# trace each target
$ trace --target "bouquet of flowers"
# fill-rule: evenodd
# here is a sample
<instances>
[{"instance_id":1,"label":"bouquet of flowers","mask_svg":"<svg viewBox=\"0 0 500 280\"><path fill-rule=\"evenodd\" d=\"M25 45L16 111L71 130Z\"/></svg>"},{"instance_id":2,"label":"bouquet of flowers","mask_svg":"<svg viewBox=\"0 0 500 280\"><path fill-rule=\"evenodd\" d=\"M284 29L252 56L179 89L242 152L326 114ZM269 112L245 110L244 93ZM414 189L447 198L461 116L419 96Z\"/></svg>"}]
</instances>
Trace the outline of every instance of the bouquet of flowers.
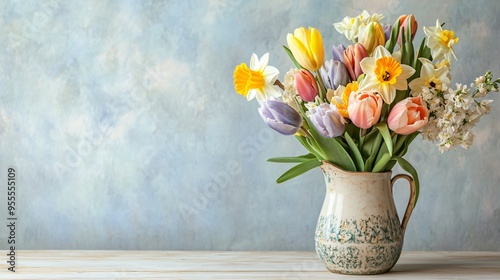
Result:
<instances>
[{"instance_id":1,"label":"bouquet of flowers","mask_svg":"<svg viewBox=\"0 0 500 280\"><path fill-rule=\"evenodd\" d=\"M475 138L472 129L484 114L489 113L492 100L484 99L487 94L498 90L499 79L493 80L491 72L477 78L470 86L457 84L452 88L450 72L452 57L457 60L453 47L459 40L451 30L444 30L438 19L435 26L422 28L426 36L417 49L412 43L419 25L413 15L401 15L392 27L381 22L385 16L364 11L355 18L347 17L332 26L353 43L349 46L333 45L330 59L325 59L323 40L319 31L311 26L307 29L302 27L287 35L287 46L283 46L295 66L285 74L282 84L278 79L279 71L274 67L268 65L269 53L259 59L256 54L251 55L250 66L244 63L235 67L234 82L236 92L251 100L255 97L260 104L259 112L264 121L274 130L285 135L293 135L310 153L300 156L271 158L272 162L299 163L278 178L277 183L283 182L321 165L324 160L348 171L361 172L382 172L391 170L396 163L413 176L418 191L418 177L415 169L404 157L410 144L419 133L423 139L435 142L441 153L457 146L468 148Z\"/></svg>"}]
</instances>

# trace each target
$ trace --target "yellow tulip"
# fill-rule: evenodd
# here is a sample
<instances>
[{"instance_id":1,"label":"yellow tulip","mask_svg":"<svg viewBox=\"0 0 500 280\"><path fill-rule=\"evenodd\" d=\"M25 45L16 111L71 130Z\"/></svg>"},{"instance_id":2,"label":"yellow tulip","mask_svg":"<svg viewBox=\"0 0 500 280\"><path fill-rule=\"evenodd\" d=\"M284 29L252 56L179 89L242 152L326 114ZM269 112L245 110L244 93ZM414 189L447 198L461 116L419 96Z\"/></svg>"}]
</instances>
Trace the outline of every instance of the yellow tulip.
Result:
<instances>
[{"instance_id":1,"label":"yellow tulip","mask_svg":"<svg viewBox=\"0 0 500 280\"><path fill-rule=\"evenodd\" d=\"M377 46L384 45L386 41L384 32L383 28L378 22L372 22L365 26L362 30L358 39L358 42L364 46L368 54L372 54L373 51Z\"/></svg>"},{"instance_id":2,"label":"yellow tulip","mask_svg":"<svg viewBox=\"0 0 500 280\"><path fill-rule=\"evenodd\" d=\"M321 68L324 62L324 50L321 33L317 29L310 27L307 29L302 27L295 29L294 34L289 33L287 36L287 40L288 46L293 55L299 64L303 67L307 69L312 72L316 71Z\"/></svg>"}]
</instances>

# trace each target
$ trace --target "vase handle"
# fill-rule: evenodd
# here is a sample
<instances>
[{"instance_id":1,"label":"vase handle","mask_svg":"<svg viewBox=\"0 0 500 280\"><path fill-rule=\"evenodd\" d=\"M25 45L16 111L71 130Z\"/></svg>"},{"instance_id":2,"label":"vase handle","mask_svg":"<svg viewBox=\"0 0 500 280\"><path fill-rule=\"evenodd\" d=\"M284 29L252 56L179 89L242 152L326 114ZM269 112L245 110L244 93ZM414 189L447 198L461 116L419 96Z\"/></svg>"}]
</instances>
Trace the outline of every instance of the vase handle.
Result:
<instances>
[{"instance_id":1,"label":"vase handle","mask_svg":"<svg viewBox=\"0 0 500 280\"><path fill-rule=\"evenodd\" d=\"M416 190L414 181L412 177L408 175L404 174L400 174L395 176L391 179L391 192L393 189L394 183L399 179L405 179L409 182L410 186L410 198L407 206L401 223L401 227L403 236L404 236L407 224L414 208L416 197Z\"/></svg>"}]
</instances>

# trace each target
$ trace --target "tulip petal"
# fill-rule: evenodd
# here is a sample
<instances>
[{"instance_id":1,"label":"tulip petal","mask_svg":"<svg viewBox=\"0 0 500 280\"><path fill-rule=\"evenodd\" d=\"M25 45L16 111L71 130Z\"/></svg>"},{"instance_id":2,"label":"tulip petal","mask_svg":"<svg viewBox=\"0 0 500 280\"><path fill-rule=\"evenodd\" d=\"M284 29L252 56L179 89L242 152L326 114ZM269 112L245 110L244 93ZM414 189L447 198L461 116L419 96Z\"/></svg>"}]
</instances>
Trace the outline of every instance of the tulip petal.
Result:
<instances>
[{"instance_id":1,"label":"tulip petal","mask_svg":"<svg viewBox=\"0 0 500 280\"><path fill-rule=\"evenodd\" d=\"M276 131L284 135L292 135L296 133L297 133L298 129L297 127L290 125L274 121L270 120L267 121L267 122L269 126L270 127Z\"/></svg>"},{"instance_id":2,"label":"tulip petal","mask_svg":"<svg viewBox=\"0 0 500 280\"><path fill-rule=\"evenodd\" d=\"M263 120L267 123L269 127L282 134L286 135L290 135L294 134L299 130L302 125L302 118L298 112L288 105L280 101L272 99L269 99L262 102L261 106L258 110Z\"/></svg>"},{"instance_id":3,"label":"tulip petal","mask_svg":"<svg viewBox=\"0 0 500 280\"><path fill-rule=\"evenodd\" d=\"M390 129L399 134L406 135L410 134L418 130L424 126L428 121L428 112L426 107L421 96L417 96L419 97L407 98L401 101L394 106L389 114L388 119L388 125Z\"/></svg>"},{"instance_id":4,"label":"tulip petal","mask_svg":"<svg viewBox=\"0 0 500 280\"><path fill-rule=\"evenodd\" d=\"M324 60L324 49L322 39L322 37L320 33L317 29L313 28L311 28L310 35L310 55L314 58L313 61L316 62L314 66L317 70L321 66Z\"/></svg>"}]
</instances>

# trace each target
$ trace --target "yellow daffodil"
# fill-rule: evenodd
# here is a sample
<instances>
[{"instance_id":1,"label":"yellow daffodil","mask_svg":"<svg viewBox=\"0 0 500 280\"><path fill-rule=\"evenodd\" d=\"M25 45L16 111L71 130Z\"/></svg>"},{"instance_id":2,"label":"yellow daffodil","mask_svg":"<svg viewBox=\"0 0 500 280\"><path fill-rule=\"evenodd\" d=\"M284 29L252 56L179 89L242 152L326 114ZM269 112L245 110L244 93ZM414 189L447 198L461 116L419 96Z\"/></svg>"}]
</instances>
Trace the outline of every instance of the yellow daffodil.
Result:
<instances>
[{"instance_id":1,"label":"yellow daffodil","mask_svg":"<svg viewBox=\"0 0 500 280\"><path fill-rule=\"evenodd\" d=\"M454 44L458 43L459 38L455 36L454 32L450 30L443 30L438 19L435 27L424 27L424 32L428 38L427 45L431 50L432 57L436 60L439 60L443 58L449 61L451 60L451 54L456 59L457 59L453 49Z\"/></svg>"},{"instance_id":2,"label":"yellow daffodil","mask_svg":"<svg viewBox=\"0 0 500 280\"><path fill-rule=\"evenodd\" d=\"M331 102L335 104L338 109L339 114L343 117L345 118L349 118L348 108L349 102L349 100L351 93L359 91L358 90L358 84L355 80L354 82L349 83L344 87L342 87L341 91L338 91L338 95L336 94L331 100Z\"/></svg>"},{"instance_id":3,"label":"yellow daffodil","mask_svg":"<svg viewBox=\"0 0 500 280\"><path fill-rule=\"evenodd\" d=\"M394 99L396 95L396 90L407 90L407 80L415 71L412 67L400 63L398 54L391 55L389 51L382 46L378 46L373 53L373 57L367 57L361 61L361 67L366 76L360 84L359 91L374 91L379 93L382 97L385 103L390 104Z\"/></svg>"},{"instance_id":4,"label":"yellow daffodil","mask_svg":"<svg viewBox=\"0 0 500 280\"><path fill-rule=\"evenodd\" d=\"M269 54L265 53L259 60L256 54L253 54L250 61L250 68L244 62L236 67L233 75L236 92L244 96L249 100L256 98L259 103L264 101L270 97L279 97L280 95L279 87L274 84L278 77L279 71L274 66L268 66Z\"/></svg>"},{"instance_id":5,"label":"yellow daffodil","mask_svg":"<svg viewBox=\"0 0 500 280\"><path fill-rule=\"evenodd\" d=\"M422 63L422 69L421 67L420 77L415 79L408 84L411 90L411 95L416 96L422 92L423 88L433 88L439 91L443 91L443 85L448 86L450 85L450 79L448 78L449 68L446 66L442 66L438 68L434 66L430 60L423 58L418 58Z\"/></svg>"},{"instance_id":6,"label":"yellow daffodil","mask_svg":"<svg viewBox=\"0 0 500 280\"><path fill-rule=\"evenodd\" d=\"M287 40L288 46L293 55L299 64L303 67L307 69L312 72L316 71L321 68L324 62L324 50L321 33L317 29L310 27L307 29L303 27L295 29L294 34L289 33L287 36Z\"/></svg>"}]
</instances>

